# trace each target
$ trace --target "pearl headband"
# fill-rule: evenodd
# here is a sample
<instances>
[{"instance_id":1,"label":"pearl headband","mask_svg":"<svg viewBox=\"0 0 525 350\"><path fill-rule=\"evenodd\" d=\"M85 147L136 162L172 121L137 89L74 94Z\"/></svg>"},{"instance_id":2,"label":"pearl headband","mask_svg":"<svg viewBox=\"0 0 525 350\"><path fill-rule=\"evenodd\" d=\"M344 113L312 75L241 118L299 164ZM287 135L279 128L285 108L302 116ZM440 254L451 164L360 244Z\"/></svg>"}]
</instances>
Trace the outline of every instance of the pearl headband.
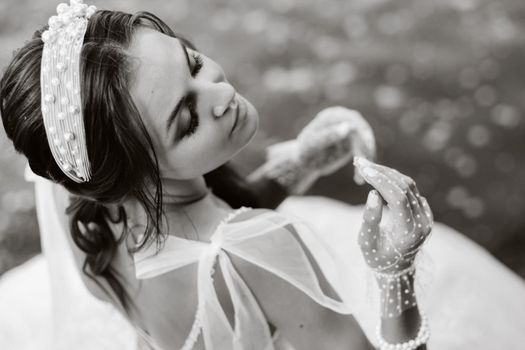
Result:
<instances>
[{"instance_id":1,"label":"pearl headband","mask_svg":"<svg viewBox=\"0 0 525 350\"><path fill-rule=\"evenodd\" d=\"M52 154L59 167L69 178L78 183L89 181L91 177L91 169L88 157L81 106L79 74L80 66L79 59L88 20L96 10L95 6L88 6L81 0L70 0L70 5L62 3L57 6L57 15L50 17L48 23L50 28L41 34L44 45L41 64L41 110L49 146Z\"/></svg>"}]
</instances>

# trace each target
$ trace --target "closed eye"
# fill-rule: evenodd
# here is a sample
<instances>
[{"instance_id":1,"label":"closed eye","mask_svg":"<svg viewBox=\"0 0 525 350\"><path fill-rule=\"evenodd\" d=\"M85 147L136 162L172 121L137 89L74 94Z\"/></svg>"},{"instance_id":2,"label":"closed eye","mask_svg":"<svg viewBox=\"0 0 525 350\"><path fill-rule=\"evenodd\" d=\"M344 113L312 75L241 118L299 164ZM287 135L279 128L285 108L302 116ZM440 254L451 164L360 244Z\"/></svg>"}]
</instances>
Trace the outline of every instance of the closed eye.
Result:
<instances>
[{"instance_id":1,"label":"closed eye","mask_svg":"<svg viewBox=\"0 0 525 350\"><path fill-rule=\"evenodd\" d=\"M199 117L196 110L197 100L197 96L194 92L190 92L185 98L185 104L187 108L190 115L190 120L186 129L183 136L186 137L190 136L195 133L199 124ZM196 52L197 51L192 50L191 55L193 59L193 65L190 69L190 72L193 78L197 76L203 66L203 59L201 55Z\"/></svg>"},{"instance_id":2,"label":"closed eye","mask_svg":"<svg viewBox=\"0 0 525 350\"><path fill-rule=\"evenodd\" d=\"M194 64L191 70L191 73L192 77L196 77L200 71L203 66L203 59L201 55L194 51L192 51L191 55L194 61Z\"/></svg>"},{"instance_id":3,"label":"closed eye","mask_svg":"<svg viewBox=\"0 0 525 350\"><path fill-rule=\"evenodd\" d=\"M196 94L190 92L188 95L182 97L170 114L167 120L167 130L170 130L170 128L177 115L179 115L183 106L189 114L190 116L188 123L182 125L184 129L177 128L176 137L177 139L188 136L194 133L199 123L199 117L196 111L197 99ZM179 41L183 52L186 58L188 69L192 78L196 77L202 69L204 61L201 54L194 50L190 51L186 45L183 42Z\"/></svg>"}]
</instances>

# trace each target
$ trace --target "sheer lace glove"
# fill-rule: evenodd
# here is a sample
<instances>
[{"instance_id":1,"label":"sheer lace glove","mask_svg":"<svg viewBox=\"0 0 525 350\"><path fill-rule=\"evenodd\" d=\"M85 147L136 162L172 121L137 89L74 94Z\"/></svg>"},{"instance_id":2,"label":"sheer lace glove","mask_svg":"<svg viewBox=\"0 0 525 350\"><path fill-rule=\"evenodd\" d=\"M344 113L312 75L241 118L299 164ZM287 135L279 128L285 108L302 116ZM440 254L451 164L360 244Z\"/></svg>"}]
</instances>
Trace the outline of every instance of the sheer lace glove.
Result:
<instances>
[{"instance_id":1,"label":"sheer lace glove","mask_svg":"<svg viewBox=\"0 0 525 350\"><path fill-rule=\"evenodd\" d=\"M357 169L366 181L376 189L369 193L364 213L363 222L359 235L358 242L367 264L373 271L380 288L383 308L382 317L396 317L404 310L415 305L415 295L413 290L415 269L414 264L414 259L431 232L433 221L433 216L426 199L420 195L414 181L409 177L400 173L396 170L376 164L362 158L356 158L354 162ZM388 211L384 209L384 200Z\"/></svg>"},{"instance_id":2,"label":"sheer lace glove","mask_svg":"<svg viewBox=\"0 0 525 350\"><path fill-rule=\"evenodd\" d=\"M267 148L266 163L256 171L257 176L263 173L267 177L273 179L288 189L289 194L302 194L321 176L330 174L343 167L355 154L370 159L375 159L376 146L373 133L370 126L359 112L342 107L331 107L323 110L300 132L296 139L275 144ZM362 179L358 173L354 178L357 183L362 184Z\"/></svg>"}]
</instances>

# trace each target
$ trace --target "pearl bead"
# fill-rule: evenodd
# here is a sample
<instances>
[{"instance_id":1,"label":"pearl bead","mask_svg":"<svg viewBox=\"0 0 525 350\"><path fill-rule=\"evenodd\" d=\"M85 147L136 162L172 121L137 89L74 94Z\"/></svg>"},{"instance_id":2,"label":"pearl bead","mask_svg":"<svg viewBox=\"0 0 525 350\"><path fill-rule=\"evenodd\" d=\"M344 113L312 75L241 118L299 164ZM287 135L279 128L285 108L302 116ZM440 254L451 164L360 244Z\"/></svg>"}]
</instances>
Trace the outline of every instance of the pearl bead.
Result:
<instances>
[{"instance_id":1,"label":"pearl bead","mask_svg":"<svg viewBox=\"0 0 525 350\"><path fill-rule=\"evenodd\" d=\"M64 134L64 139L69 142L70 141L74 140L75 139L75 135L73 134L74 133L68 132Z\"/></svg>"},{"instance_id":2,"label":"pearl bead","mask_svg":"<svg viewBox=\"0 0 525 350\"><path fill-rule=\"evenodd\" d=\"M60 99L60 103L63 105L67 105L69 103L69 99L67 97L63 97Z\"/></svg>"},{"instance_id":3,"label":"pearl bead","mask_svg":"<svg viewBox=\"0 0 525 350\"><path fill-rule=\"evenodd\" d=\"M41 38L44 43L48 42L50 38L51 34L47 31L46 31L42 34Z\"/></svg>"},{"instance_id":4,"label":"pearl bead","mask_svg":"<svg viewBox=\"0 0 525 350\"><path fill-rule=\"evenodd\" d=\"M68 111L73 114L77 114L79 112L79 108L76 106L69 106Z\"/></svg>"},{"instance_id":5,"label":"pearl bead","mask_svg":"<svg viewBox=\"0 0 525 350\"><path fill-rule=\"evenodd\" d=\"M67 171L71 170L71 165L68 163L63 163L62 166L63 170Z\"/></svg>"},{"instance_id":6,"label":"pearl bead","mask_svg":"<svg viewBox=\"0 0 525 350\"><path fill-rule=\"evenodd\" d=\"M51 94L46 94L44 97L45 102L52 103L56 102L55 101L55 96Z\"/></svg>"},{"instance_id":7,"label":"pearl bead","mask_svg":"<svg viewBox=\"0 0 525 350\"><path fill-rule=\"evenodd\" d=\"M54 86L58 86L60 83L59 79L55 77L51 79L51 84Z\"/></svg>"},{"instance_id":8,"label":"pearl bead","mask_svg":"<svg viewBox=\"0 0 525 350\"><path fill-rule=\"evenodd\" d=\"M65 63L63 62L58 62L56 66L56 68L59 72L63 72L66 71L67 67Z\"/></svg>"},{"instance_id":9,"label":"pearl bead","mask_svg":"<svg viewBox=\"0 0 525 350\"><path fill-rule=\"evenodd\" d=\"M85 16L89 19L96 11L96 7L92 5L90 6L86 9L86 13Z\"/></svg>"},{"instance_id":10,"label":"pearl bead","mask_svg":"<svg viewBox=\"0 0 525 350\"><path fill-rule=\"evenodd\" d=\"M48 21L48 24L50 28L55 29L60 23L61 22L58 16L51 16Z\"/></svg>"},{"instance_id":11,"label":"pearl bead","mask_svg":"<svg viewBox=\"0 0 525 350\"><path fill-rule=\"evenodd\" d=\"M61 112L58 112L57 114L57 118L61 120L64 120L65 118L65 113Z\"/></svg>"},{"instance_id":12,"label":"pearl bead","mask_svg":"<svg viewBox=\"0 0 525 350\"><path fill-rule=\"evenodd\" d=\"M66 12L69 8L69 6L68 5L64 3L60 3L59 5L58 3L56 10L58 14L62 14Z\"/></svg>"}]
</instances>

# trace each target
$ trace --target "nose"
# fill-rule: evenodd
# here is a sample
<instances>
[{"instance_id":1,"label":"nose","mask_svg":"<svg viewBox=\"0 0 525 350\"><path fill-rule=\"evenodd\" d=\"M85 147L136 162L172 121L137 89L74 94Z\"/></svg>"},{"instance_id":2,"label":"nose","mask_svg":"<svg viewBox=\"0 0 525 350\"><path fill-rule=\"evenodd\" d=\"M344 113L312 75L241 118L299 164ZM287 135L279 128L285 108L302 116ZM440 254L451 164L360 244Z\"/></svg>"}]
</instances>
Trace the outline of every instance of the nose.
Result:
<instances>
[{"instance_id":1,"label":"nose","mask_svg":"<svg viewBox=\"0 0 525 350\"><path fill-rule=\"evenodd\" d=\"M214 104L212 112L215 118L219 118L223 116L225 112L228 108L234 101L235 96L236 92L232 85L228 83L224 82L220 82L215 85L219 92L219 95L216 100Z\"/></svg>"},{"instance_id":2,"label":"nose","mask_svg":"<svg viewBox=\"0 0 525 350\"><path fill-rule=\"evenodd\" d=\"M218 66L213 72L212 80L214 83L227 82L226 76L222 68Z\"/></svg>"}]
</instances>

